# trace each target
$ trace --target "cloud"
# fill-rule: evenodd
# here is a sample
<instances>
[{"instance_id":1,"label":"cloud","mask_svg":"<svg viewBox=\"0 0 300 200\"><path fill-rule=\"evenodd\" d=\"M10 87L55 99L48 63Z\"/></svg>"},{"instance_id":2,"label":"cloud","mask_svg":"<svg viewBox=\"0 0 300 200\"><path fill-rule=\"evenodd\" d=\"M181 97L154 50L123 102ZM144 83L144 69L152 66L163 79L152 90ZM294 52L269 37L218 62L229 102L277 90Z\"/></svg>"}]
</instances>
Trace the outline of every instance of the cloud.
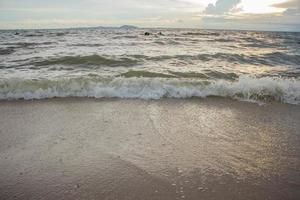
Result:
<instances>
[{"instance_id":1,"label":"cloud","mask_svg":"<svg viewBox=\"0 0 300 200\"><path fill-rule=\"evenodd\" d=\"M280 8L284 8L287 10L285 11L284 11L283 15L288 16L296 16L300 15L300 0L288 0L288 1L276 4L273 4L272 7Z\"/></svg>"},{"instance_id":2,"label":"cloud","mask_svg":"<svg viewBox=\"0 0 300 200\"><path fill-rule=\"evenodd\" d=\"M212 15L220 15L236 11L238 10L238 4L242 1L240 0L219 0L214 4L209 4L204 11L203 14Z\"/></svg>"},{"instance_id":3,"label":"cloud","mask_svg":"<svg viewBox=\"0 0 300 200\"><path fill-rule=\"evenodd\" d=\"M300 32L300 23L297 16L284 16L280 13L255 14L239 14L238 16L230 17L207 17L202 20L201 24L203 28L216 29L231 29L257 30L280 31L295 31Z\"/></svg>"},{"instance_id":4,"label":"cloud","mask_svg":"<svg viewBox=\"0 0 300 200\"><path fill-rule=\"evenodd\" d=\"M117 26L125 24L130 24L142 27L147 27L202 28L250 29L271 30L296 30L300 31L300 13L299 4L300 0L150 0L123 0L119 1L107 0L28 0L0 0L0 28L47 28L93 26L103 25L106 26ZM261 15L265 13L269 15Z\"/></svg>"},{"instance_id":5,"label":"cloud","mask_svg":"<svg viewBox=\"0 0 300 200\"><path fill-rule=\"evenodd\" d=\"M277 10L275 8L274 12L257 13L245 12L241 12L241 5L245 9L247 9L245 1L241 0L217 0L216 4L209 4L199 17L201 15L201 24L202 28L210 28L215 29L219 28L224 29L240 29L263 30L267 30L276 31L280 30L285 31L300 31L300 0L282 0L281 3L269 5L271 4L267 4L266 6L277 8L281 8ZM255 8L259 8L259 4L249 0L253 4L249 4Z\"/></svg>"},{"instance_id":6,"label":"cloud","mask_svg":"<svg viewBox=\"0 0 300 200\"><path fill-rule=\"evenodd\" d=\"M272 7L281 8L299 8L300 6L300 0L290 0L285 2L274 4L273 3Z\"/></svg>"}]
</instances>

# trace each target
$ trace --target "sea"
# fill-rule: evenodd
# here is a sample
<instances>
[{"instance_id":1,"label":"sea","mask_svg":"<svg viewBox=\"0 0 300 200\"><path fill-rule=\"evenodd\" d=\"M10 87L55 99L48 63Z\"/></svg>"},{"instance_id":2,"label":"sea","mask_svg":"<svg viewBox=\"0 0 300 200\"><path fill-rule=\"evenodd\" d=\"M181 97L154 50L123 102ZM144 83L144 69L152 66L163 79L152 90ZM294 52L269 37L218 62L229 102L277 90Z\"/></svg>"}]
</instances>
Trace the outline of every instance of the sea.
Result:
<instances>
[{"instance_id":1,"label":"sea","mask_svg":"<svg viewBox=\"0 0 300 200\"><path fill-rule=\"evenodd\" d=\"M125 98L146 99L207 97L214 96L261 103L277 102L300 105L300 33L290 32L270 32L248 31L180 29L85 28L79 29L35 30L0 30L0 100L6 100L23 99L28 100L35 99L77 97L108 98ZM146 31L150 35L145 35Z\"/></svg>"}]
</instances>

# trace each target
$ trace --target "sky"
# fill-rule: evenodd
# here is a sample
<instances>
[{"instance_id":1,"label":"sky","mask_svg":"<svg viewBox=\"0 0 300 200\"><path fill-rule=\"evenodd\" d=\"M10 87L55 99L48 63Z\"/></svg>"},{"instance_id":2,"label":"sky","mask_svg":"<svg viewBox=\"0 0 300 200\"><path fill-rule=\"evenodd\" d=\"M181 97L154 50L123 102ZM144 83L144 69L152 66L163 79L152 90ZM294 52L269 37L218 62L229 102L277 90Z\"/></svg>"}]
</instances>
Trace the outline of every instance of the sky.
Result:
<instances>
[{"instance_id":1,"label":"sky","mask_svg":"<svg viewBox=\"0 0 300 200\"><path fill-rule=\"evenodd\" d=\"M118 26L126 24L152 28L157 27L182 28L199 28L222 29L241 29L279 31L300 31L300 0L117 0L119 1L111 0L0 0L0 29L42 28L61 28L80 27L103 26Z\"/></svg>"}]
</instances>

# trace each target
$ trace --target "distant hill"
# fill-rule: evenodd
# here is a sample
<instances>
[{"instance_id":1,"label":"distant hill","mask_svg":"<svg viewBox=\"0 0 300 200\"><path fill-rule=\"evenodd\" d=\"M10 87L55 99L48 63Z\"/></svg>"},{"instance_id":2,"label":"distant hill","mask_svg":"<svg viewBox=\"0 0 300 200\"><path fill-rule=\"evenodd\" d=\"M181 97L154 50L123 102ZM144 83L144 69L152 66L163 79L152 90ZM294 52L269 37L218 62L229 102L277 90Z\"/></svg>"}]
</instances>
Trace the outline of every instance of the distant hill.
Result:
<instances>
[{"instance_id":1,"label":"distant hill","mask_svg":"<svg viewBox=\"0 0 300 200\"><path fill-rule=\"evenodd\" d=\"M107 29L137 29L138 27L130 25L122 25L124 26L116 27L107 27L105 26L91 27L92 28Z\"/></svg>"},{"instance_id":2,"label":"distant hill","mask_svg":"<svg viewBox=\"0 0 300 200\"><path fill-rule=\"evenodd\" d=\"M130 25L124 25L118 28L122 29L137 29L138 27Z\"/></svg>"}]
</instances>

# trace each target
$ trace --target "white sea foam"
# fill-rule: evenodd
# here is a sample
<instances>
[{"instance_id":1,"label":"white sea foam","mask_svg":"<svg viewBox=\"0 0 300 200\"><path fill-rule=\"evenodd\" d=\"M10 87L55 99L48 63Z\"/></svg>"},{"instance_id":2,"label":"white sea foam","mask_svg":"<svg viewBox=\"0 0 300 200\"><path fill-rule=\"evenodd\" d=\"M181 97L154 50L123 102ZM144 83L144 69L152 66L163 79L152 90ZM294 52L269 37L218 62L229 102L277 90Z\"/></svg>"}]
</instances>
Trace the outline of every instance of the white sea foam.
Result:
<instances>
[{"instance_id":1,"label":"white sea foam","mask_svg":"<svg viewBox=\"0 0 300 200\"><path fill-rule=\"evenodd\" d=\"M40 99L58 97L78 97L113 98L111 97L124 98L153 99L159 99L164 97L179 98L202 97L215 96L228 97L242 100L257 101L274 100L291 104L300 104L300 81L295 79L283 79L266 77L264 78L256 78L248 76L242 76L236 82L221 80L208 82L208 81L177 79L155 78L105 78L84 76L76 78L64 78L56 80L39 80L9 79L4 79L0 80L0 99Z\"/></svg>"}]
</instances>

